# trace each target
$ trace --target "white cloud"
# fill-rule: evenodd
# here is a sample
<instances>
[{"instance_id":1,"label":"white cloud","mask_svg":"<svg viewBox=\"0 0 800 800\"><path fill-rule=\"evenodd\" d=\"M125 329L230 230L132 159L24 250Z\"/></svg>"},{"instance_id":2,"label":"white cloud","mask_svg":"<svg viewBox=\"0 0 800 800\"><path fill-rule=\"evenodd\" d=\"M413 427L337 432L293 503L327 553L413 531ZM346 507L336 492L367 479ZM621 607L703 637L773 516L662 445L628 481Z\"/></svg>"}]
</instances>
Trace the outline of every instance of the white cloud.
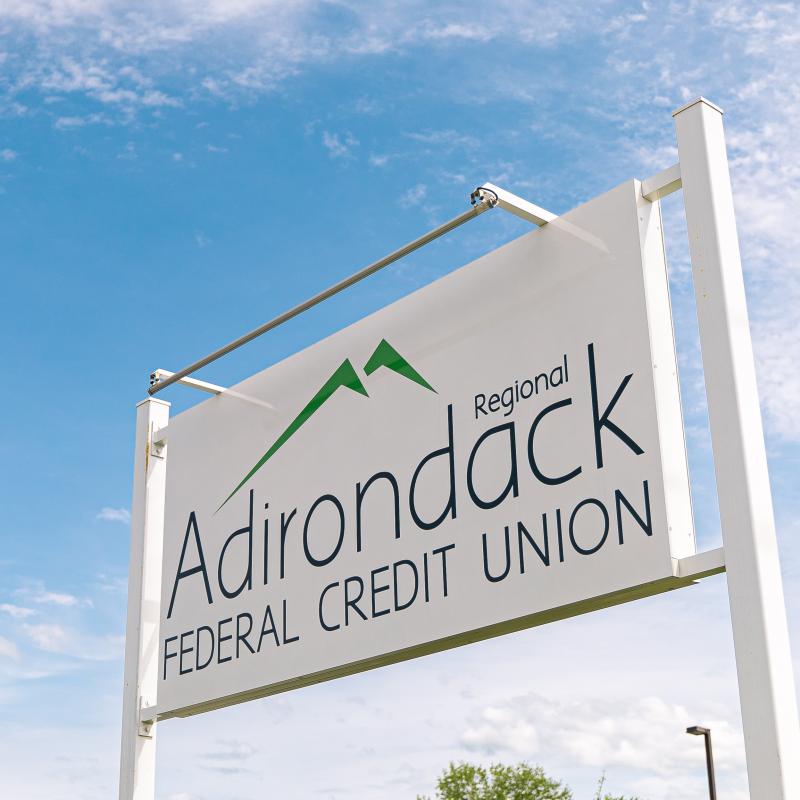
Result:
<instances>
[{"instance_id":1,"label":"white cloud","mask_svg":"<svg viewBox=\"0 0 800 800\"><path fill-rule=\"evenodd\" d=\"M716 24L739 38L743 47L761 66L751 71L746 81L738 81L728 109L727 136L745 273L747 277L762 404L769 430L784 440L800 442L800 383L795 366L800 359L800 275L796 268L796 254L800 248L800 230L796 223L796 209L800 201L800 151L795 133L800 125L800 111L795 100L800 93L800 24L795 10L784 4L765 4L758 8L748 3L720 4L713 17Z\"/></svg>"},{"instance_id":2,"label":"white cloud","mask_svg":"<svg viewBox=\"0 0 800 800\"><path fill-rule=\"evenodd\" d=\"M176 98L168 96L163 92L156 90L149 90L142 93L138 99L143 106L150 107L180 107L183 103Z\"/></svg>"},{"instance_id":3,"label":"white cloud","mask_svg":"<svg viewBox=\"0 0 800 800\"><path fill-rule=\"evenodd\" d=\"M383 110L381 104L375 99L370 97L362 96L355 102L354 110L359 114L368 115L374 115L378 114Z\"/></svg>"},{"instance_id":4,"label":"white cloud","mask_svg":"<svg viewBox=\"0 0 800 800\"><path fill-rule=\"evenodd\" d=\"M771 107L768 115L755 115L747 126L731 132L728 136L744 265L749 282L754 343L758 361L761 398L770 430L786 440L800 441L800 381L796 368L800 355L800 277L795 266L796 253L800 250L800 230L795 222L795 209L800 201L800 156L794 132L800 124L800 112L793 100L800 92L800 80L784 78L776 73L740 87L741 102L763 110L766 101ZM792 59L800 70L800 56Z\"/></svg>"},{"instance_id":5,"label":"white cloud","mask_svg":"<svg viewBox=\"0 0 800 800\"><path fill-rule=\"evenodd\" d=\"M406 208L417 205L423 201L427 195L427 187L424 183L419 183L404 192L400 197L398 202L399 202L401 206Z\"/></svg>"},{"instance_id":6,"label":"white cloud","mask_svg":"<svg viewBox=\"0 0 800 800\"><path fill-rule=\"evenodd\" d=\"M792 3L718 2L700 4L676 2L634 19L627 13L606 27L607 44L604 53L609 72L602 77L602 95L588 87L575 88L596 117L615 127L601 162L605 171L623 175L637 168L642 176L675 162L674 131L664 110L701 94L725 107L725 126L762 403L767 430L777 441L800 442L800 383L795 366L800 359L800 274L795 265L800 239L795 210L800 200L800 151L795 133L800 125L800 110L796 101L800 91L800 18ZM661 37L670 42L654 69L644 43ZM564 119L547 116L541 126L564 133ZM592 131L591 140L598 145L601 139ZM591 145L586 141L577 143L582 149Z\"/></svg>"},{"instance_id":7,"label":"white cloud","mask_svg":"<svg viewBox=\"0 0 800 800\"><path fill-rule=\"evenodd\" d=\"M390 160L390 156L384 154L380 155L376 154L371 154L368 159L370 165L374 167L382 167L386 165Z\"/></svg>"},{"instance_id":8,"label":"white cloud","mask_svg":"<svg viewBox=\"0 0 800 800\"><path fill-rule=\"evenodd\" d=\"M677 783L690 787L694 784L698 758L702 751L695 739L684 734L685 728L698 721L682 706L668 703L658 697L646 697L625 702L618 701L554 699L531 694L510 699L503 705L486 707L463 731L462 742L466 748L483 756L513 761L531 759L546 763L562 761L591 768L598 774L606 770L618 773L623 770L636 776L636 790L647 788L648 797L658 800L674 797ZM737 769L744 759L741 738L730 721L706 713L703 724L712 727L716 766L721 773Z\"/></svg>"},{"instance_id":9,"label":"white cloud","mask_svg":"<svg viewBox=\"0 0 800 800\"><path fill-rule=\"evenodd\" d=\"M26 623L20 626L22 631L36 647L43 651L89 661L108 661L120 658L124 648L124 636L95 635L56 623L30 624Z\"/></svg>"},{"instance_id":10,"label":"white cloud","mask_svg":"<svg viewBox=\"0 0 800 800\"><path fill-rule=\"evenodd\" d=\"M29 72L20 79L21 86L34 86L53 95L83 94L103 104L131 109L139 106L148 107L177 107L182 104L180 100L152 87L151 81L138 70L129 66L114 66L105 61L81 60L71 57L63 57L57 63L41 65L39 72Z\"/></svg>"},{"instance_id":11,"label":"white cloud","mask_svg":"<svg viewBox=\"0 0 800 800\"><path fill-rule=\"evenodd\" d=\"M76 116L64 116L56 119L54 126L55 128L60 130L81 127L87 123L87 118Z\"/></svg>"},{"instance_id":12,"label":"white cloud","mask_svg":"<svg viewBox=\"0 0 800 800\"><path fill-rule=\"evenodd\" d=\"M136 160L138 156L135 143L130 141L125 144L124 150L117 154L117 159L131 161Z\"/></svg>"},{"instance_id":13,"label":"white cloud","mask_svg":"<svg viewBox=\"0 0 800 800\"><path fill-rule=\"evenodd\" d=\"M0 150L0 160L7 162L14 161L18 156L17 152L9 148L5 148Z\"/></svg>"},{"instance_id":14,"label":"white cloud","mask_svg":"<svg viewBox=\"0 0 800 800\"><path fill-rule=\"evenodd\" d=\"M37 647L48 652L61 653L65 651L72 642L72 638L68 632L61 626L56 624L25 624L21 626L23 631Z\"/></svg>"},{"instance_id":15,"label":"white cloud","mask_svg":"<svg viewBox=\"0 0 800 800\"><path fill-rule=\"evenodd\" d=\"M420 34L426 39L439 40L455 39L460 40L487 41L493 38L493 32L485 26L480 24L472 24L465 22L461 23L447 23L439 25L423 27Z\"/></svg>"},{"instance_id":16,"label":"white cloud","mask_svg":"<svg viewBox=\"0 0 800 800\"><path fill-rule=\"evenodd\" d=\"M328 151L331 158L338 158L346 156L350 154L351 149L359 144L357 139L349 133L343 134L340 138L339 134L331 133L325 130L322 135L322 144Z\"/></svg>"},{"instance_id":17,"label":"white cloud","mask_svg":"<svg viewBox=\"0 0 800 800\"><path fill-rule=\"evenodd\" d=\"M0 637L0 658L7 658L15 660L18 660L19 656L19 652L17 646L11 641L1 636Z\"/></svg>"},{"instance_id":18,"label":"white cloud","mask_svg":"<svg viewBox=\"0 0 800 800\"><path fill-rule=\"evenodd\" d=\"M49 97L82 95L108 107L114 122L130 122L137 114L158 108L177 107L205 95L230 101L246 95L270 92L305 69L346 59L392 53L403 54L415 48L442 48L511 39L531 47L550 47L574 27L588 27L593 5L584 1L579 8L542 7L531 2L504 3L500 14L493 9L450 2L421 6L417 0L391 5L361 1L350 3L333 17L328 4L317 0L299 0L289 4L271 0L215 0L201 4L152 2L138 5L132 12L128 4L107 0L8 0L0 5L0 24L13 34L8 38L24 44L5 53L5 70L17 76L8 87L8 107L20 93L36 90ZM361 102L361 113L372 113L371 104Z\"/></svg>"},{"instance_id":19,"label":"white cloud","mask_svg":"<svg viewBox=\"0 0 800 800\"><path fill-rule=\"evenodd\" d=\"M99 573L96 577L96 586L100 591L113 594L120 594L125 595L127 591L127 579L123 577L110 575L103 573Z\"/></svg>"},{"instance_id":20,"label":"white cloud","mask_svg":"<svg viewBox=\"0 0 800 800\"><path fill-rule=\"evenodd\" d=\"M526 757L540 751L540 738L536 727L528 721L514 709L498 707L491 707L484 710L479 720L465 730L462 736L462 743L469 749L492 755L500 753L511 753L513 758Z\"/></svg>"},{"instance_id":21,"label":"white cloud","mask_svg":"<svg viewBox=\"0 0 800 800\"><path fill-rule=\"evenodd\" d=\"M475 149L479 145L479 141L476 137L453 130L440 130L420 132L413 132L406 134L408 138L421 144L442 149L446 151L450 151L458 149L465 150Z\"/></svg>"},{"instance_id":22,"label":"white cloud","mask_svg":"<svg viewBox=\"0 0 800 800\"><path fill-rule=\"evenodd\" d=\"M258 752L250 743L236 740L219 741L217 749L202 754L201 761L204 768L210 770L225 774L233 774L253 771L247 764L250 758Z\"/></svg>"},{"instance_id":23,"label":"white cloud","mask_svg":"<svg viewBox=\"0 0 800 800\"><path fill-rule=\"evenodd\" d=\"M41 604L47 604L68 607L78 606L81 601L76 597L70 594L54 592L43 590L33 594L31 597L32 601Z\"/></svg>"},{"instance_id":24,"label":"white cloud","mask_svg":"<svg viewBox=\"0 0 800 800\"><path fill-rule=\"evenodd\" d=\"M93 605L90 598L81 598L66 592L51 591L42 583L38 581L16 590L15 594L29 603L59 607L65 609L89 608ZM32 616L24 611L17 611L16 616ZM6 613L15 614L10 611Z\"/></svg>"},{"instance_id":25,"label":"white cloud","mask_svg":"<svg viewBox=\"0 0 800 800\"><path fill-rule=\"evenodd\" d=\"M15 619L25 619L38 613L33 609L8 603L0 604L0 611L10 616Z\"/></svg>"},{"instance_id":26,"label":"white cloud","mask_svg":"<svg viewBox=\"0 0 800 800\"><path fill-rule=\"evenodd\" d=\"M129 509L122 507L104 507L97 513L96 518L99 520L114 522L119 522L127 525L130 521L130 513Z\"/></svg>"},{"instance_id":27,"label":"white cloud","mask_svg":"<svg viewBox=\"0 0 800 800\"><path fill-rule=\"evenodd\" d=\"M80 128L92 124L110 124L109 118L102 114L97 113L93 113L83 116L61 116L56 119L54 123L54 128L58 130L66 130Z\"/></svg>"}]
</instances>

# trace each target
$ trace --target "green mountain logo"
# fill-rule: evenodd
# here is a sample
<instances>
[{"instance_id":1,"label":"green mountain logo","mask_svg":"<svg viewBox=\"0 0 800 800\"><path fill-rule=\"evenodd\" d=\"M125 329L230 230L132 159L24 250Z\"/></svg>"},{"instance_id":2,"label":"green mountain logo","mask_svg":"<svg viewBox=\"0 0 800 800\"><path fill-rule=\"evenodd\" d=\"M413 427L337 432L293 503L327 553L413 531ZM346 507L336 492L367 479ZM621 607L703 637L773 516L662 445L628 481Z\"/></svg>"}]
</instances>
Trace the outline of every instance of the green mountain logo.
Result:
<instances>
[{"instance_id":1,"label":"green mountain logo","mask_svg":"<svg viewBox=\"0 0 800 800\"><path fill-rule=\"evenodd\" d=\"M345 359L264 454L249 471L218 508L218 512L272 457L324 404L341 386L369 398L368 393L352 364L350 359ZM367 377L383 366L434 393L437 392L418 371L384 338L376 348L364 366L364 371Z\"/></svg>"}]
</instances>

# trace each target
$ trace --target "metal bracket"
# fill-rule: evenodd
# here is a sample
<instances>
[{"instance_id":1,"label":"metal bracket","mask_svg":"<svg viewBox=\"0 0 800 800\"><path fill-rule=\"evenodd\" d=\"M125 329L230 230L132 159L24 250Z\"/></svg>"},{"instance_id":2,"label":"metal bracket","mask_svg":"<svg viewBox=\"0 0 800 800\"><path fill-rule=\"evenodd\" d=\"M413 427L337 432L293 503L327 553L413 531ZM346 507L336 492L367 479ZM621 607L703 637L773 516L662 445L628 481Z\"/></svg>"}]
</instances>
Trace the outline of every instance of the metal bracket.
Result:
<instances>
[{"instance_id":1,"label":"metal bracket","mask_svg":"<svg viewBox=\"0 0 800 800\"><path fill-rule=\"evenodd\" d=\"M165 450L167 441L168 425L157 429L153 427L151 430L150 445L150 456L161 459L165 458Z\"/></svg>"},{"instance_id":2,"label":"metal bracket","mask_svg":"<svg viewBox=\"0 0 800 800\"><path fill-rule=\"evenodd\" d=\"M720 547L712 550L704 551L679 559L673 559L673 573L675 577L690 580L697 580L726 571L724 549Z\"/></svg>"},{"instance_id":3,"label":"metal bracket","mask_svg":"<svg viewBox=\"0 0 800 800\"><path fill-rule=\"evenodd\" d=\"M138 725L138 735L144 738L152 739L154 735L155 719L143 719L141 710L149 706L149 702L141 698L140 703L140 713Z\"/></svg>"},{"instance_id":4,"label":"metal bracket","mask_svg":"<svg viewBox=\"0 0 800 800\"><path fill-rule=\"evenodd\" d=\"M643 197L649 201L653 202L662 198L682 188L682 181L680 165L681 164L677 163L641 182L641 192Z\"/></svg>"}]
</instances>

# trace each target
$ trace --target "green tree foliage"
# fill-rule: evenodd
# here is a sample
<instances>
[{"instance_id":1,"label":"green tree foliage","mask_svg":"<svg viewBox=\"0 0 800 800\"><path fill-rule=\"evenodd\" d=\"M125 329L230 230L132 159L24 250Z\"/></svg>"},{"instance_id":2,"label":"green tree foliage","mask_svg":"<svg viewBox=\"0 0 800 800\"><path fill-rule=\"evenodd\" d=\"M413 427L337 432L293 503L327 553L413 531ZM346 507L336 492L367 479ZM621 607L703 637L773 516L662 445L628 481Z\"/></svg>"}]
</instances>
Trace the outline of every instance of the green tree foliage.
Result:
<instances>
[{"instance_id":1,"label":"green tree foliage","mask_svg":"<svg viewBox=\"0 0 800 800\"><path fill-rule=\"evenodd\" d=\"M605 774L604 772L599 781L594 799L595 800L640 800L634 797L627 798L623 796L613 796L607 793L603 793L606 779Z\"/></svg>"},{"instance_id":2,"label":"green tree foliage","mask_svg":"<svg viewBox=\"0 0 800 800\"><path fill-rule=\"evenodd\" d=\"M437 781L436 800L572 800L572 793L559 782L548 778L541 768L523 763L513 766L494 764L487 768L467 763L451 764ZM418 800L429 800L419 795Z\"/></svg>"},{"instance_id":3,"label":"green tree foliage","mask_svg":"<svg viewBox=\"0 0 800 800\"><path fill-rule=\"evenodd\" d=\"M512 766L494 764L487 767L462 762L457 764L451 763L437 781L435 800L574 800L571 791L561 783L548 777L541 767L522 763ZM598 784L593 800L633 800L637 799L603 793L606 778L603 774ZM418 796L416 800L431 800L424 796Z\"/></svg>"}]
</instances>

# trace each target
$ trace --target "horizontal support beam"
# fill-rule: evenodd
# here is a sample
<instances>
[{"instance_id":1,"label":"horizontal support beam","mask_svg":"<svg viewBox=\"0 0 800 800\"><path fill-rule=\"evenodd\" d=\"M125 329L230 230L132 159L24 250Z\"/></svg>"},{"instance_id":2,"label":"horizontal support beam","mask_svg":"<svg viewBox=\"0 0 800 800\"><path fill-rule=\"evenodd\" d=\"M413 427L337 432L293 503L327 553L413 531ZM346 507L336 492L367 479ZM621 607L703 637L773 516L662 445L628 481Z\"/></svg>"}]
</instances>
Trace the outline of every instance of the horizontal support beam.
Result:
<instances>
[{"instance_id":1,"label":"horizontal support beam","mask_svg":"<svg viewBox=\"0 0 800 800\"><path fill-rule=\"evenodd\" d=\"M724 549L720 547L712 550L702 552L680 559L673 559L674 577L689 580L696 580L724 572L726 568Z\"/></svg>"},{"instance_id":2,"label":"horizontal support beam","mask_svg":"<svg viewBox=\"0 0 800 800\"><path fill-rule=\"evenodd\" d=\"M228 389L205 381L187 377L181 377L174 381L175 382L210 394L217 395L224 393ZM150 379L152 387L169 378L173 377L174 373L162 369L158 369L151 373Z\"/></svg>"},{"instance_id":3,"label":"horizontal support beam","mask_svg":"<svg viewBox=\"0 0 800 800\"><path fill-rule=\"evenodd\" d=\"M556 215L538 206L491 183L485 183L475 191L479 193L488 192L495 196L496 205L506 211L524 220L541 226L556 219Z\"/></svg>"},{"instance_id":4,"label":"horizontal support beam","mask_svg":"<svg viewBox=\"0 0 800 800\"><path fill-rule=\"evenodd\" d=\"M682 188L682 182L680 164L677 163L641 182L641 188L642 196L649 201L653 202L662 198Z\"/></svg>"}]
</instances>

